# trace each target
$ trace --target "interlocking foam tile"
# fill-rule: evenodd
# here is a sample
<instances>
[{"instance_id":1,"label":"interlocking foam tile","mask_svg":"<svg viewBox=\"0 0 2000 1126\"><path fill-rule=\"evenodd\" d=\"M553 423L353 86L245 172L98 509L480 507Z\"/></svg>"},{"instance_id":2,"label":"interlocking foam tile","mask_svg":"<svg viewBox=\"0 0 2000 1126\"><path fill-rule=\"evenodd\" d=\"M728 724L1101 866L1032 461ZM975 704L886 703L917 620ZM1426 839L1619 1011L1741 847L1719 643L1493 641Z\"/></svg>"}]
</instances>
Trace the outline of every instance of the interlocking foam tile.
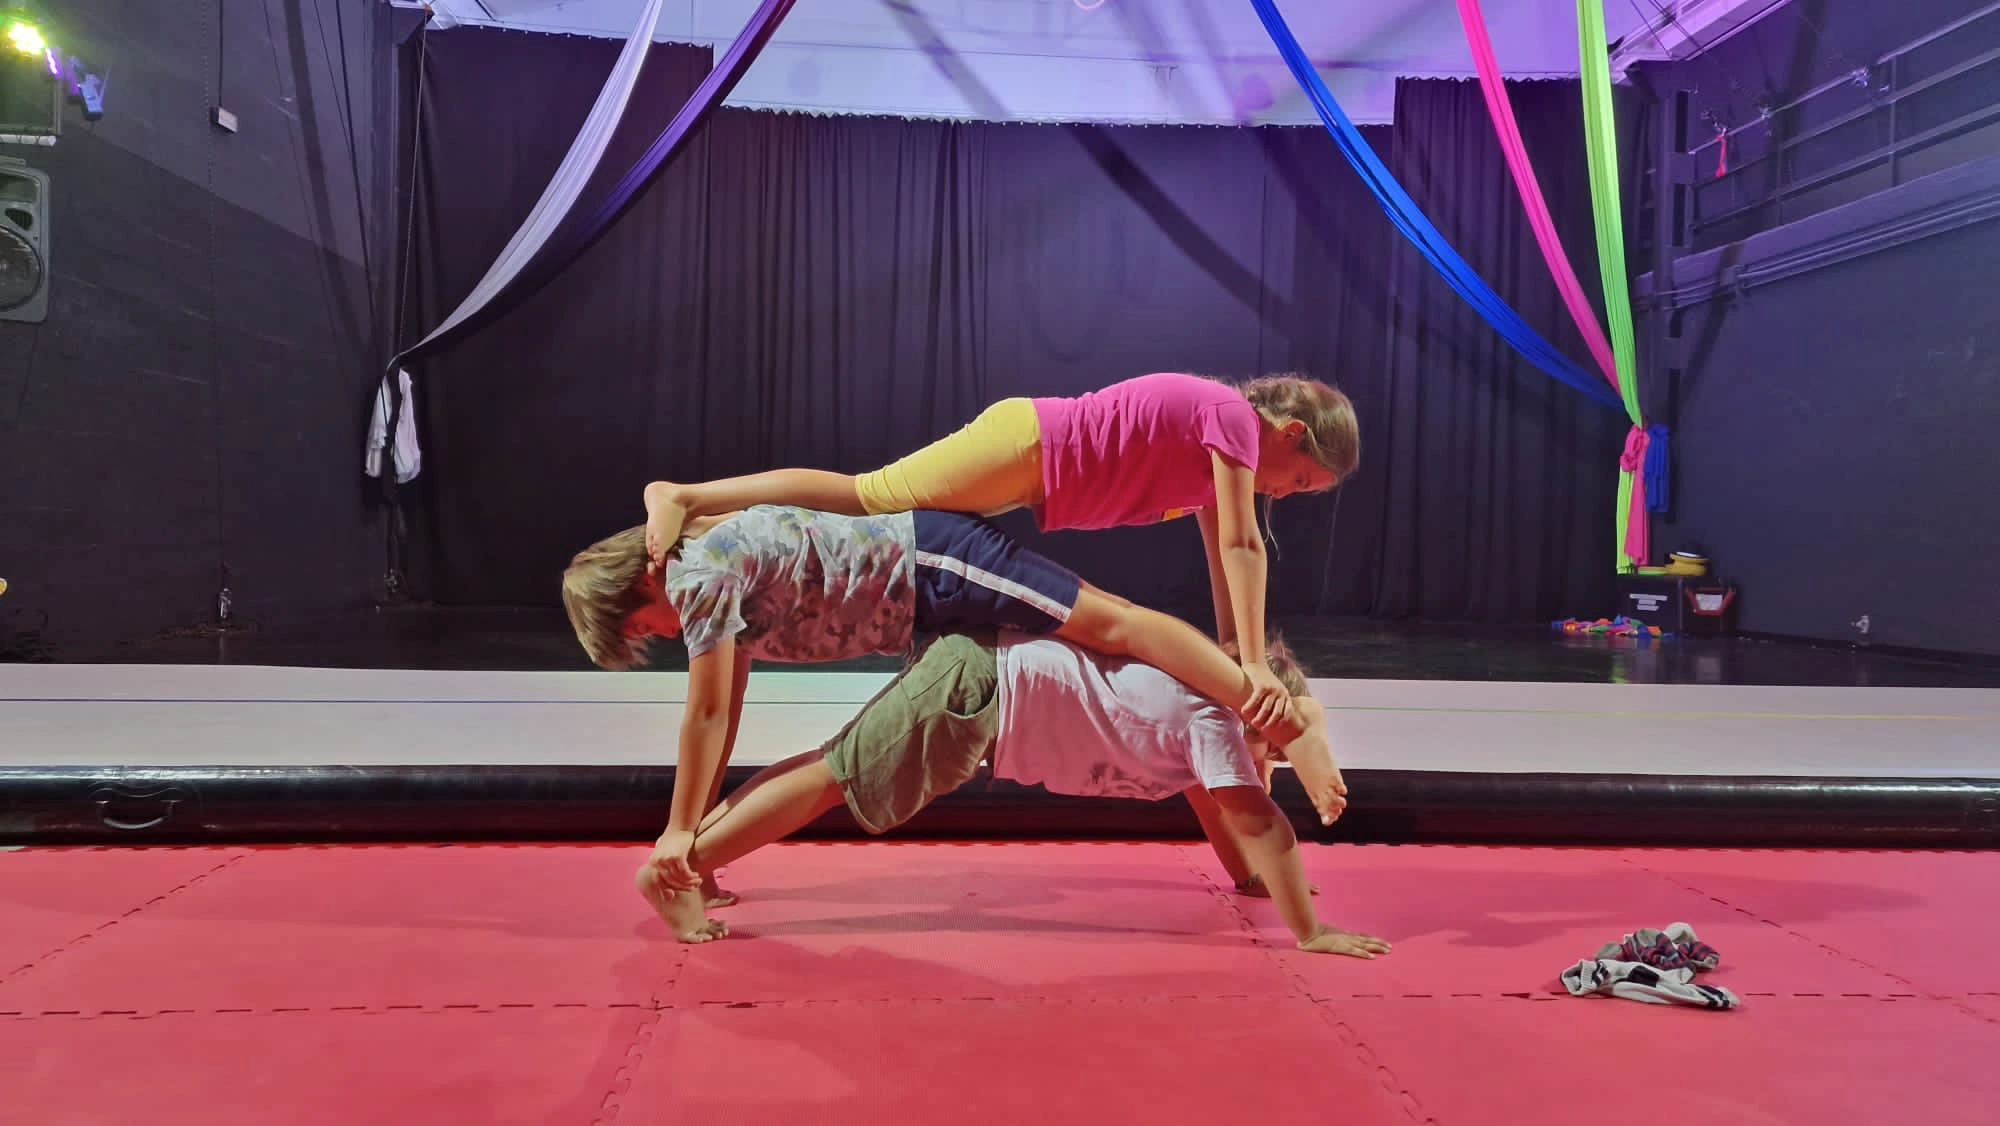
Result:
<instances>
[{"instance_id":1,"label":"interlocking foam tile","mask_svg":"<svg viewBox=\"0 0 2000 1126\"><path fill-rule=\"evenodd\" d=\"M1634 930L1684 921L1721 954L1721 967L1702 979L1742 994L1891 994L1910 991L1906 985L1737 912L1623 860L1617 850L1446 847L1332 846L1305 849L1307 870L1323 892L1316 900L1321 918L1333 925L1380 936L1395 946L1391 955L1372 961L1301 954L1283 942L1279 958L1315 997L1563 993L1560 972ZM1236 900L1237 906L1259 925L1276 925L1276 909L1266 900Z\"/></svg>"},{"instance_id":2,"label":"interlocking foam tile","mask_svg":"<svg viewBox=\"0 0 2000 1126\"><path fill-rule=\"evenodd\" d=\"M242 850L199 848L139 848L123 849L37 848L0 853L0 971L0 984L67 945L151 906L191 881L206 877L242 855ZM6 1009L6 984L0 985L0 1010Z\"/></svg>"},{"instance_id":3,"label":"interlocking foam tile","mask_svg":"<svg viewBox=\"0 0 2000 1126\"><path fill-rule=\"evenodd\" d=\"M742 902L717 914L733 928L730 938L693 947L671 997L672 1002L820 999L878 1000L977 997L1127 997L1276 994L1291 990L1287 980L1177 846L1162 844L784 844L753 854L724 874L721 885L742 895Z\"/></svg>"},{"instance_id":4,"label":"interlocking foam tile","mask_svg":"<svg viewBox=\"0 0 2000 1126\"><path fill-rule=\"evenodd\" d=\"M727 1122L735 1126L792 1126L799 1123L1067 1124L1338 1121L1343 1126L1414 1126L1397 1092L1386 1088L1322 1016L1301 998L1069 1004L1034 1001L798 1004L748 1007L707 1006L667 1012L620 1105L619 1123Z\"/></svg>"},{"instance_id":5,"label":"interlocking foam tile","mask_svg":"<svg viewBox=\"0 0 2000 1126\"><path fill-rule=\"evenodd\" d=\"M1436 1122L1596 1126L1619 1122L1698 1123L1702 1126L1873 1126L1901 1121L1936 1126L1988 1126L2000 1101L2000 1026L1983 1024L1943 1002L1921 999L1773 999L1727 1013L1567 995L1556 999L1467 998L1346 1000L1325 1003Z\"/></svg>"},{"instance_id":6,"label":"interlocking foam tile","mask_svg":"<svg viewBox=\"0 0 2000 1126\"><path fill-rule=\"evenodd\" d=\"M0 1019L0 1059L7 1059L6 1121L84 1126L283 1123L287 1126L351 1126L356 1123L594 1123L657 1013L630 1009L563 1008L468 1011L235 1014L174 1014L152 1017Z\"/></svg>"},{"instance_id":7,"label":"interlocking foam tile","mask_svg":"<svg viewBox=\"0 0 2000 1126\"><path fill-rule=\"evenodd\" d=\"M2000 966L1984 943L1992 920L2000 917L2000 852L1766 851L1663 851L1634 854L1633 861L1723 901L1752 916L1770 921L1913 983L1918 991L1950 996L1968 992L2000 992Z\"/></svg>"},{"instance_id":8,"label":"interlocking foam tile","mask_svg":"<svg viewBox=\"0 0 2000 1126\"><path fill-rule=\"evenodd\" d=\"M1988 1021L2000 1026L2000 995L1992 994L1974 994L1957 1000Z\"/></svg>"},{"instance_id":9,"label":"interlocking foam tile","mask_svg":"<svg viewBox=\"0 0 2000 1126\"><path fill-rule=\"evenodd\" d=\"M0 1009L27 1011L137 1011L521 1004L648 1002L683 955L633 887L631 875L646 854L645 847L368 847L259 849L214 877L202 881L24 976L7 991Z\"/></svg>"}]
</instances>

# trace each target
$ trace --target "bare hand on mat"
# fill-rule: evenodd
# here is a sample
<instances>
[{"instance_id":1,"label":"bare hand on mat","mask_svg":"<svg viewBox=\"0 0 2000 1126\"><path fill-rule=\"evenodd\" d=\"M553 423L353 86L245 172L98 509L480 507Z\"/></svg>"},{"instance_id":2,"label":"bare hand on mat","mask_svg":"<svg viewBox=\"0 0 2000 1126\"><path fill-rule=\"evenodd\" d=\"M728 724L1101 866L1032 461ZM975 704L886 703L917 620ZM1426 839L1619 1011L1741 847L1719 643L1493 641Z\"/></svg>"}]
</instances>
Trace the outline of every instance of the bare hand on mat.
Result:
<instances>
[{"instance_id":1,"label":"bare hand on mat","mask_svg":"<svg viewBox=\"0 0 2000 1126\"><path fill-rule=\"evenodd\" d=\"M1299 949L1306 952L1335 954L1370 959L1390 952L1392 948L1389 943L1379 938L1322 925L1319 932L1309 939L1298 944Z\"/></svg>"}]
</instances>

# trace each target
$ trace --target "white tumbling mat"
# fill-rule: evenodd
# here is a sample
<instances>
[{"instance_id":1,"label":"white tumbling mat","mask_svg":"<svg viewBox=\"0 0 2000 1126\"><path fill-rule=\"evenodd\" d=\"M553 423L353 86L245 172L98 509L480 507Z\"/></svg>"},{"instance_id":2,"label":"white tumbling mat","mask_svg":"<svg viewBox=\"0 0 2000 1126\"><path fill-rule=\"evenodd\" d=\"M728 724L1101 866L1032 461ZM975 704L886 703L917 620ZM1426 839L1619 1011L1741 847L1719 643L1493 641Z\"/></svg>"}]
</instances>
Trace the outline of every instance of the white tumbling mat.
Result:
<instances>
[{"instance_id":1,"label":"white tumbling mat","mask_svg":"<svg viewBox=\"0 0 2000 1126\"><path fill-rule=\"evenodd\" d=\"M0 665L0 766L640 765L673 763L686 685L685 673L425 671L193 665ZM1313 691L1331 710L1337 753L1344 768L1468 772L1827 777L2000 778L2000 689L1775 687L1317 679ZM838 731L888 679L890 674L779 670L752 673L733 764L764 765L817 745Z\"/></svg>"}]
</instances>

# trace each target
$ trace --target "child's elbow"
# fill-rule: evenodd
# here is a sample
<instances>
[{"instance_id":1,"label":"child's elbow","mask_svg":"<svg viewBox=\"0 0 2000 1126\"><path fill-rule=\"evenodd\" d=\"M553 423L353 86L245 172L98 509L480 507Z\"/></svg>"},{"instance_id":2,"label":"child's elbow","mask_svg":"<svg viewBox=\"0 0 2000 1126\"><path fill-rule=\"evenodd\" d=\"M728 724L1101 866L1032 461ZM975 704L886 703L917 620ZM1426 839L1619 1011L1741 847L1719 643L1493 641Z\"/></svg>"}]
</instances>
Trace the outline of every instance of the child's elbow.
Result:
<instances>
[{"instance_id":1,"label":"child's elbow","mask_svg":"<svg viewBox=\"0 0 2000 1126\"><path fill-rule=\"evenodd\" d=\"M1265 553L1264 543L1254 524L1234 536L1227 538L1222 546L1226 557L1233 557L1243 561L1260 564L1264 561Z\"/></svg>"}]
</instances>

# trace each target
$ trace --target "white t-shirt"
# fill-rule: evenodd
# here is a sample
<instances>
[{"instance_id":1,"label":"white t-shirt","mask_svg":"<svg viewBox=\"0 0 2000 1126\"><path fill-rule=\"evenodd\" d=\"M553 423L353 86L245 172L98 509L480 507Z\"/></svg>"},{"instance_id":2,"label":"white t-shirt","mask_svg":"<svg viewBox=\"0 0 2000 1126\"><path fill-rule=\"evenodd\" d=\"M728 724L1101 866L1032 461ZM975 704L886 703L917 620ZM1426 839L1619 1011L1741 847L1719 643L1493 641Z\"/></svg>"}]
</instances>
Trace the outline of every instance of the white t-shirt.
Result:
<instances>
[{"instance_id":1,"label":"white t-shirt","mask_svg":"<svg viewBox=\"0 0 2000 1126\"><path fill-rule=\"evenodd\" d=\"M999 730L992 756L994 776L1068 795L1159 800L1198 784L1208 788L1263 784L1238 717L1232 711L1196 693L1165 672L1137 661L1108 657L1058 639L1002 632L998 652L1000 704Z\"/></svg>"}]
</instances>

